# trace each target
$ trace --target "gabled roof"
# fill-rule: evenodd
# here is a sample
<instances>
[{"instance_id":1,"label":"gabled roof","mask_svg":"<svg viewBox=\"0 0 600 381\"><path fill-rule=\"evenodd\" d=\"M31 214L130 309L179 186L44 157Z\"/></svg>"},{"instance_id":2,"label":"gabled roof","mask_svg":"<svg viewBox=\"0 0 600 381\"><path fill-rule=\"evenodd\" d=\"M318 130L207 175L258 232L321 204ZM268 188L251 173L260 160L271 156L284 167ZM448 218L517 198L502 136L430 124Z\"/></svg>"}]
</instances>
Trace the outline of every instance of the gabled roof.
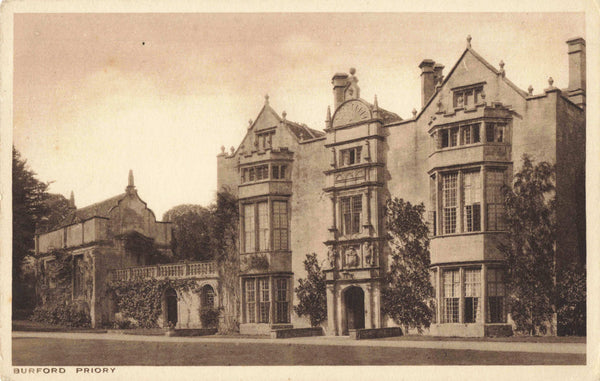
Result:
<instances>
[{"instance_id":1,"label":"gabled roof","mask_svg":"<svg viewBox=\"0 0 600 381\"><path fill-rule=\"evenodd\" d=\"M377 110L379 114L379 116L383 121L384 124L387 124L399 121L403 119L397 114L382 108L381 107L377 105ZM362 98L358 98L369 107L372 112L376 109L375 105L367 101Z\"/></svg>"},{"instance_id":2,"label":"gabled roof","mask_svg":"<svg viewBox=\"0 0 600 381\"><path fill-rule=\"evenodd\" d=\"M300 141L310 140L324 136L325 134L324 132L309 128L308 126L287 120L283 120L283 122L297 139Z\"/></svg>"},{"instance_id":3,"label":"gabled roof","mask_svg":"<svg viewBox=\"0 0 600 381\"><path fill-rule=\"evenodd\" d=\"M65 216L60 222L52 226L48 226L44 228L44 232L47 232L59 229L72 224L81 222L95 217L108 218L110 210L118 205L118 203L126 196L126 192L97 203L78 209L72 209L70 213Z\"/></svg>"},{"instance_id":4,"label":"gabled roof","mask_svg":"<svg viewBox=\"0 0 600 381\"><path fill-rule=\"evenodd\" d=\"M527 92L517 87L514 83L504 76L500 76L501 73L492 65L474 50L472 47L468 46L463 52L452 68L445 77L440 87L440 88L444 86L452 75L453 73L464 58L468 52L470 53L486 67L492 72L497 75L501 77L503 81L520 95L524 98L526 98L528 94ZM433 100L439 91L436 89L417 116L416 119L418 119L421 115L427 108Z\"/></svg>"}]
</instances>

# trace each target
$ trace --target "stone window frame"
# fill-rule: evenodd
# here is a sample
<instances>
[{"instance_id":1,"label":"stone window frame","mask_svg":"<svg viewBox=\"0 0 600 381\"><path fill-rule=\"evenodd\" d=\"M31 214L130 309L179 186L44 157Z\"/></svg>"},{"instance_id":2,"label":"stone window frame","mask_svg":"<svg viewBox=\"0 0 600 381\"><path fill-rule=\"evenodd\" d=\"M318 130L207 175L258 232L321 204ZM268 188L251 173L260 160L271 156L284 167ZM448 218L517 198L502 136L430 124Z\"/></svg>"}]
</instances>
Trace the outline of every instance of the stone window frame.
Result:
<instances>
[{"instance_id":1,"label":"stone window frame","mask_svg":"<svg viewBox=\"0 0 600 381\"><path fill-rule=\"evenodd\" d=\"M485 82L478 83L457 87L451 89L452 93L452 105L455 110L475 108L478 105L483 104L485 96L484 93L484 88Z\"/></svg>"},{"instance_id":2,"label":"stone window frame","mask_svg":"<svg viewBox=\"0 0 600 381\"><path fill-rule=\"evenodd\" d=\"M256 183L266 181L284 181L289 180L290 174L289 165L285 163L273 162L265 163L245 166L240 169L240 183L245 184ZM276 172L278 176L275 176Z\"/></svg>"},{"instance_id":3,"label":"stone window frame","mask_svg":"<svg viewBox=\"0 0 600 381\"><path fill-rule=\"evenodd\" d=\"M290 207L289 198L280 196L269 196L241 202L240 209L240 235L241 233L240 242L241 244L240 253L245 254L260 253L278 251L288 251L290 243ZM275 207L280 203L285 203L285 213L278 213L278 215L285 214L284 218L285 226L282 225L274 226L275 218ZM260 204L266 204L267 215L266 221L267 227L261 227L261 217L259 213ZM284 245L276 245L275 232L277 231L281 241L281 237L285 236L286 240ZM252 210L252 215L251 220L254 229L247 229L247 224L250 220L246 218L248 210ZM261 234L265 234L264 238L261 242ZM253 235L250 239L247 234ZM248 248L249 243L252 247Z\"/></svg>"},{"instance_id":4,"label":"stone window frame","mask_svg":"<svg viewBox=\"0 0 600 381\"><path fill-rule=\"evenodd\" d=\"M362 159L361 155L362 153L362 145L358 145L353 147L342 149L339 150L339 167L348 167L356 165L361 163Z\"/></svg>"},{"instance_id":5,"label":"stone window frame","mask_svg":"<svg viewBox=\"0 0 600 381\"><path fill-rule=\"evenodd\" d=\"M340 231L343 236L350 236L360 234L363 228L363 218L364 220L363 211L363 193L357 193L340 195L338 200L340 221ZM346 220L346 216L348 216L348 221ZM347 204L347 210L345 207ZM359 206L357 200L360 204Z\"/></svg>"},{"instance_id":6,"label":"stone window frame","mask_svg":"<svg viewBox=\"0 0 600 381\"><path fill-rule=\"evenodd\" d=\"M243 277L243 307L244 315L243 319L244 323L255 324L289 324L291 320L291 277L279 275L258 275L260 276ZM281 286L282 282L286 285L283 294L281 292Z\"/></svg>"}]
</instances>

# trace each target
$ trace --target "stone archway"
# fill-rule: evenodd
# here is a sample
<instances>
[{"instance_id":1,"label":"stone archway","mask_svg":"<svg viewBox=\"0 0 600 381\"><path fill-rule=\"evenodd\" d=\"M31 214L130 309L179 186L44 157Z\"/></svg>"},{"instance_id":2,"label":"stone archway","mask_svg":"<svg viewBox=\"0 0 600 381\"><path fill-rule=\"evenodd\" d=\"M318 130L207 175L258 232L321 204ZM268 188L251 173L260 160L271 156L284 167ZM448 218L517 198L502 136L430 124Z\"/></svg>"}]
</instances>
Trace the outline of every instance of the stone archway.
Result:
<instances>
[{"instance_id":1,"label":"stone archway","mask_svg":"<svg viewBox=\"0 0 600 381\"><path fill-rule=\"evenodd\" d=\"M163 299L164 313L164 319L165 325L169 326L170 325L175 326L178 321L178 299L176 291L172 288L167 288L164 293Z\"/></svg>"},{"instance_id":2,"label":"stone archway","mask_svg":"<svg viewBox=\"0 0 600 381\"><path fill-rule=\"evenodd\" d=\"M212 286L207 284L208 285L204 285L201 289L201 305L202 309L210 309L215 308L215 292Z\"/></svg>"},{"instance_id":3,"label":"stone archway","mask_svg":"<svg viewBox=\"0 0 600 381\"><path fill-rule=\"evenodd\" d=\"M344 313L345 318L343 320L342 335L349 335L349 330L365 328L365 303L364 292L361 287L352 286L343 291Z\"/></svg>"}]
</instances>

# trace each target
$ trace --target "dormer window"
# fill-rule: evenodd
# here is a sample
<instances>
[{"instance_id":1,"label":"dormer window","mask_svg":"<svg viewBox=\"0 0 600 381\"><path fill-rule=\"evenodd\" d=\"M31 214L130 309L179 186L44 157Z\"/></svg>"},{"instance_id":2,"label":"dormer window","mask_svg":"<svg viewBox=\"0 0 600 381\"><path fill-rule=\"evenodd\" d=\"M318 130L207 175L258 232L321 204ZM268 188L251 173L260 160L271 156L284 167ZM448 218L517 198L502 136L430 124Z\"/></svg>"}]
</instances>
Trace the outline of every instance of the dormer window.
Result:
<instances>
[{"instance_id":1,"label":"dormer window","mask_svg":"<svg viewBox=\"0 0 600 381\"><path fill-rule=\"evenodd\" d=\"M348 166L360 163L361 159L361 146L348 149L340 150L340 162L341 166Z\"/></svg>"},{"instance_id":2,"label":"dormer window","mask_svg":"<svg viewBox=\"0 0 600 381\"><path fill-rule=\"evenodd\" d=\"M482 101L483 85L476 85L454 90L453 97L453 102L454 108L469 108L473 107L478 104Z\"/></svg>"}]
</instances>

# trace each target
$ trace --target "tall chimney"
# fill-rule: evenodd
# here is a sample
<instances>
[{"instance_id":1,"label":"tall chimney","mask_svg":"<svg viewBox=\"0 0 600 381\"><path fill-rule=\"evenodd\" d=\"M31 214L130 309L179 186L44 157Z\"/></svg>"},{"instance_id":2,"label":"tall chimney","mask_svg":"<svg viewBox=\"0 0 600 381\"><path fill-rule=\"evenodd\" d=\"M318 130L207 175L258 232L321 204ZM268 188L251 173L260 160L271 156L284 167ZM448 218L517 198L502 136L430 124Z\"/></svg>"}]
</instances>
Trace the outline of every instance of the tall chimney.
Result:
<instances>
[{"instance_id":1,"label":"tall chimney","mask_svg":"<svg viewBox=\"0 0 600 381\"><path fill-rule=\"evenodd\" d=\"M569 91L568 96L574 103L580 106L585 105L586 81L586 53L585 40L581 36L567 40L568 47L569 63L569 84L568 89Z\"/></svg>"},{"instance_id":2,"label":"tall chimney","mask_svg":"<svg viewBox=\"0 0 600 381\"><path fill-rule=\"evenodd\" d=\"M419 67L423 71L421 72L422 94L422 108L424 108L427 102L430 98L434 92L435 88L435 75L434 68L435 62L430 59L425 59L420 63Z\"/></svg>"},{"instance_id":3,"label":"tall chimney","mask_svg":"<svg viewBox=\"0 0 600 381\"><path fill-rule=\"evenodd\" d=\"M332 79L334 98L334 112L338 108L340 104L344 102L344 92L346 87L348 83L348 74L344 73L336 73Z\"/></svg>"},{"instance_id":4,"label":"tall chimney","mask_svg":"<svg viewBox=\"0 0 600 381\"><path fill-rule=\"evenodd\" d=\"M434 82L435 86L440 85L443 81L443 70L445 66L439 63L435 63L434 68L433 66L434 74Z\"/></svg>"}]
</instances>

